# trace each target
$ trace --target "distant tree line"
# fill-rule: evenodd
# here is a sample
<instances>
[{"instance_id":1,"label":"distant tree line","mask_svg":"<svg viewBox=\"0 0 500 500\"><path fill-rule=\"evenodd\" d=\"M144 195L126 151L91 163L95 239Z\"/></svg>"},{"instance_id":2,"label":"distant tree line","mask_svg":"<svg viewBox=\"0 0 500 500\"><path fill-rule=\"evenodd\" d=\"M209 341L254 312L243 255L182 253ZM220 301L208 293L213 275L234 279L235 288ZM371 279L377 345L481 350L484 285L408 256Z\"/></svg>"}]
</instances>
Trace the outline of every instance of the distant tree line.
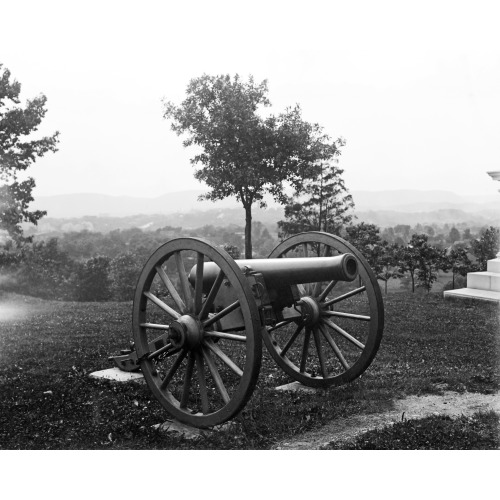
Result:
<instances>
[{"instance_id":1,"label":"distant tree line","mask_svg":"<svg viewBox=\"0 0 500 500\"><path fill-rule=\"evenodd\" d=\"M237 226L221 227L207 226L196 229L185 229L167 226L156 231L146 231L136 228L124 230L115 230L105 234L86 231L66 233L57 238L37 239L18 247L11 240L0 246L0 290L35 296L47 299L78 301L123 301L132 299L138 277L146 261L156 248L172 238L183 236L202 237L223 248L234 258L239 258L244 248L244 228ZM254 249L257 256L267 256L277 243L263 223L254 220L252 227L254 235Z\"/></svg>"}]
</instances>

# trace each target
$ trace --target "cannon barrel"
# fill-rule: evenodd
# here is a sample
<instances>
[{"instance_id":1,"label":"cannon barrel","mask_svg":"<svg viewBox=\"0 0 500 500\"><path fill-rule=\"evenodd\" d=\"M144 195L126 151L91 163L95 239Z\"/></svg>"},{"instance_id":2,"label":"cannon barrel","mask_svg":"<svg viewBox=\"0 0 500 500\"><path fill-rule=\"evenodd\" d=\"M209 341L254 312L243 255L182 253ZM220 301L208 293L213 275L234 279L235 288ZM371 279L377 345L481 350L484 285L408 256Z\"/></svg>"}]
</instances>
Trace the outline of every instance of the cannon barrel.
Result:
<instances>
[{"instance_id":1,"label":"cannon barrel","mask_svg":"<svg viewBox=\"0 0 500 500\"><path fill-rule=\"evenodd\" d=\"M236 260L235 262L245 274L255 272L263 275L267 288L278 288L295 284L321 282L334 280L341 281L352 281L356 278L358 270L357 261L352 254L348 253L332 257L302 258L291 258ZM205 262L203 272L203 288L205 292L209 291L219 272L219 268L214 262ZM196 278L196 264L189 273L189 281L194 286Z\"/></svg>"}]
</instances>

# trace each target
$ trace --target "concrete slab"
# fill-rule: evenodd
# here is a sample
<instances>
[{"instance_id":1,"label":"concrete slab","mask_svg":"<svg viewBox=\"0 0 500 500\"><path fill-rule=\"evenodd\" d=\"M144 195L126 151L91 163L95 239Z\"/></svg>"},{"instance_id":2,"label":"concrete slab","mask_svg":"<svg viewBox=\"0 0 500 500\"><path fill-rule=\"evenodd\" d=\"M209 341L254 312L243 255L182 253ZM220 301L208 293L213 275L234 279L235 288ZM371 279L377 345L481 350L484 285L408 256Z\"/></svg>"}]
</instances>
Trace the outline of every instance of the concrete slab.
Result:
<instances>
[{"instance_id":1,"label":"concrete slab","mask_svg":"<svg viewBox=\"0 0 500 500\"><path fill-rule=\"evenodd\" d=\"M443 292L444 298L447 299L469 299L486 301L500 303L500 292L488 290L484 290L468 288L464 288L462 289L450 290Z\"/></svg>"},{"instance_id":2,"label":"concrete slab","mask_svg":"<svg viewBox=\"0 0 500 500\"><path fill-rule=\"evenodd\" d=\"M300 392L313 393L317 391L318 390L312 387L305 386L296 381L291 383L276 387L275 390L278 391L287 392L285 391L294 392Z\"/></svg>"},{"instance_id":3,"label":"concrete slab","mask_svg":"<svg viewBox=\"0 0 500 500\"><path fill-rule=\"evenodd\" d=\"M92 378L108 380L119 383L127 383L131 382L140 383L145 383L144 377L141 372L127 372L123 371L116 367L112 368L94 372L88 375Z\"/></svg>"},{"instance_id":4,"label":"concrete slab","mask_svg":"<svg viewBox=\"0 0 500 500\"><path fill-rule=\"evenodd\" d=\"M474 289L487 290L491 290L491 277L493 273L485 272L476 272L472 273L467 273L467 288Z\"/></svg>"},{"instance_id":5,"label":"concrete slab","mask_svg":"<svg viewBox=\"0 0 500 500\"><path fill-rule=\"evenodd\" d=\"M500 274L500 260L499 258L495 258L497 259L488 260L487 265L487 271L489 272L496 273Z\"/></svg>"}]
</instances>

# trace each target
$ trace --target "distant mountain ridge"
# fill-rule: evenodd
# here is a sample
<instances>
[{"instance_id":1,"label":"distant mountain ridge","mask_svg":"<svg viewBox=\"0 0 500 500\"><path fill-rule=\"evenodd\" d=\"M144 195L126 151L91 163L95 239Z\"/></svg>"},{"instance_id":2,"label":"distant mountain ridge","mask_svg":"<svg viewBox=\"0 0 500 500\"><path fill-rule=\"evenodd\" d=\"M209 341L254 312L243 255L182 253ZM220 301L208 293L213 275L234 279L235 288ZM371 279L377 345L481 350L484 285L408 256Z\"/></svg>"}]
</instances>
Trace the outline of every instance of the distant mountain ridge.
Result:
<instances>
[{"instance_id":1,"label":"distant mountain ridge","mask_svg":"<svg viewBox=\"0 0 500 500\"><path fill-rule=\"evenodd\" d=\"M33 209L47 210L50 218L76 218L86 216L99 216L122 217L141 214L169 214L237 208L242 207L233 197L216 202L198 201L198 197L203 194L205 190L189 190L169 193L153 198L125 196L115 196L99 194L85 193L37 197L32 204ZM440 210L458 210L483 215L488 219L497 217L500 223L500 196L476 197L462 196L452 192L437 190L422 191L414 190L394 190L392 191L352 191L357 213L366 212L381 212L385 211L407 213L433 212ZM279 207L270 200L269 205L272 209Z\"/></svg>"}]
</instances>

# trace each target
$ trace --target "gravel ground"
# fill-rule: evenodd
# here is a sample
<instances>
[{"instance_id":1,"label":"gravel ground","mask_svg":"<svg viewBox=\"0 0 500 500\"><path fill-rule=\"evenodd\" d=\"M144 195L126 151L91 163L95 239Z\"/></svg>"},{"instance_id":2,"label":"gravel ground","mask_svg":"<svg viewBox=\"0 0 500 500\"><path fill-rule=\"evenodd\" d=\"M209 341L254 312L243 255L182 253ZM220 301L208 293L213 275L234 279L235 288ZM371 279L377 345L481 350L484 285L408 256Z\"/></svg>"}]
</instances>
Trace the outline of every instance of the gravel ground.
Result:
<instances>
[{"instance_id":1,"label":"gravel ground","mask_svg":"<svg viewBox=\"0 0 500 500\"><path fill-rule=\"evenodd\" d=\"M491 394L469 393L459 393L451 391L446 391L441 395L412 396L394 401L394 409L388 412L337 419L319 429L305 433L293 440L287 440L277 444L274 448L281 450L320 449L332 441L339 442L347 442L368 431L390 425L403 419L413 419L422 418L433 415L446 415L451 416L470 415L476 412L493 410L500 414L500 393Z\"/></svg>"}]
</instances>

